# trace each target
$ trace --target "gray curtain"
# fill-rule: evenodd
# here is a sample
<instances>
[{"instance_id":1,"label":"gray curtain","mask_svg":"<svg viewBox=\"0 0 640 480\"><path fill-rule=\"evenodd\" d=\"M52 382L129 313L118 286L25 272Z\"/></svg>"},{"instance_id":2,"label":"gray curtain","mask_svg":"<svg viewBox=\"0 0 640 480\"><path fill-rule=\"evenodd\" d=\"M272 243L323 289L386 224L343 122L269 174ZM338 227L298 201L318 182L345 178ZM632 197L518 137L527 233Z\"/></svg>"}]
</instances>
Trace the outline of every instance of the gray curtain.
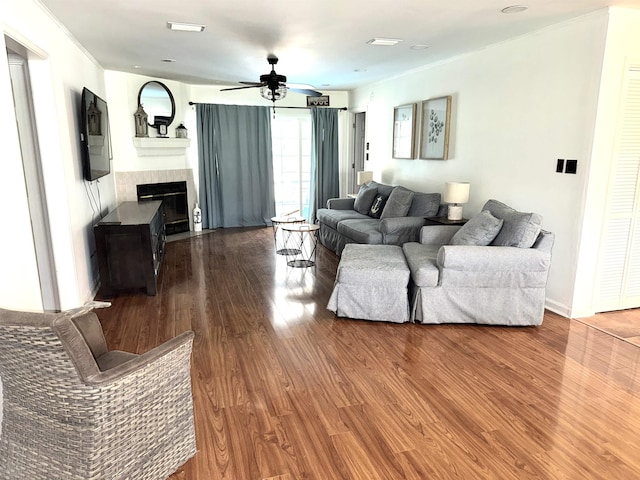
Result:
<instances>
[{"instance_id":1,"label":"gray curtain","mask_svg":"<svg viewBox=\"0 0 640 480\"><path fill-rule=\"evenodd\" d=\"M233 227L267 225L275 213L271 128L269 107L207 104L196 104L200 187L199 198L202 214L203 228Z\"/></svg>"},{"instance_id":2,"label":"gray curtain","mask_svg":"<svg viewBox=\"0 0 640 480\"><path fill-rule=\"evenodd\" d=\"M310 222L314 224L317 209L325 207L328 199L339 197L339 171L338 148L338 109L328 108L311 108L312 122L311 182Z\"/></svg>"}]
</instances>

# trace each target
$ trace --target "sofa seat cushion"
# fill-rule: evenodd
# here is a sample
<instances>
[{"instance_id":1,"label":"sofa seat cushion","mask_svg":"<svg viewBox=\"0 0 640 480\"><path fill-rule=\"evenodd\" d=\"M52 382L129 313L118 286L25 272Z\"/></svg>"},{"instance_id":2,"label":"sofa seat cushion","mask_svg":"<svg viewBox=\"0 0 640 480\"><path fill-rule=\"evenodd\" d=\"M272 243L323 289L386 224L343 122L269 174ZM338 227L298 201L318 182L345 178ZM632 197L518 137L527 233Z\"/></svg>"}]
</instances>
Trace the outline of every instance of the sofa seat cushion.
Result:
<instances>
[{"instance_id":1,"label":"sofa seat cushion","mask_svg":"<svg viewBox=\"0 0 640 480\"><path fill-rule=\"evenodd\" d=\"M350 219L371 219L366 215L361 214L353 210L324 209L318 209L316 215L319 223L324 223L337 231L337 224L343 220Z\"/></svg>"},{"instance_id":2,"label":"sofa seat cushion","mask_svg":"<svg viewBox=\"0 0 640 480\"><path fill-rule=\"evenodd\" d=\"M498 201L491 199L484 206L482 210L488 210L494 217L504 220L502 228L491 244L495 246L507 246L523 248L531 248L535 242L541 230L542 216L535 213L525 213L517 211L510 207Z\"/></svg>"},{"instance_id":3,"label":"sofa seat cushion","mask_svg":"<svg viewBox=\"0 0 640 480\"><path fill-rule=\"evenodd\" d=\"M379 229L380 220L362 216L364 218L350 218L340 221L337 226L337 231L341 234L357 243L368 244L383 244L383 236Z\"/></svg>"},{"instance_id":4,"label":"sofa seat cushion","mask_svg":"<svg viewBox=\"0 0 640 480\"><path fill-rule=\"evenodd\" d=\"M415 285L419 287L434 287L438 285L439 275L439 270L437 266L437 257L439 245L425 245L415 242L408 242L403 245L402 248L411 273L411 277Z\"/></svg>"}]
</instances>

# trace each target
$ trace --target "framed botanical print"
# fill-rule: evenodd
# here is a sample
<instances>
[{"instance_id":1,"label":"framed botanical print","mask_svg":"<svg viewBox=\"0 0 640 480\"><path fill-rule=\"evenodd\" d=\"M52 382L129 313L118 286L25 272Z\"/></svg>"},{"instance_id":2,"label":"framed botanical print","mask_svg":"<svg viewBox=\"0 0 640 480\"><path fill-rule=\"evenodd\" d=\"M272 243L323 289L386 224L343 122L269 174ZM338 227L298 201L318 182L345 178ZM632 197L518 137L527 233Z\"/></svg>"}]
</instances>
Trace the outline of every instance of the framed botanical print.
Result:
<instances>
[{"instance_id":1,"label":"framed botanical print","mask_svg":"<svg viewBox=\"0 0 640 480\"><path fill-rule=\"evenodd\" d=\"M416 104L410 104L401 106L394 107L393 138L393 149L392 157L399 159L414 159L414 140L416 109Z\"/></svg>"},{"instance_id":2,"label":"framed botanical print","mask_svg":"<svg viewBox=\"0 0 640 480\"><path fill-rule=\"evenodd\" d=\"M451 104L451 96L447 96L438 98L426 100L422 102L422 122L420 148L420 159L433 159L446 160L448 157L448 148L450 128Z\"/></svg>"}]
</instances>

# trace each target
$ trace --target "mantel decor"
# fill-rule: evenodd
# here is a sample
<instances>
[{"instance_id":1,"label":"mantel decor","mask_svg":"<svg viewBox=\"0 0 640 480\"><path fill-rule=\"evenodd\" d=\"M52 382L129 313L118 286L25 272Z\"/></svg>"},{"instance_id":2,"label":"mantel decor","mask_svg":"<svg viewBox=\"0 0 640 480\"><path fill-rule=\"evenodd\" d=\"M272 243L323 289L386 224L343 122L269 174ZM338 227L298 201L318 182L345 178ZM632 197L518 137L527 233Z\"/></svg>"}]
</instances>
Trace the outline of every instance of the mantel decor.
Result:
<instances>
[{"instance_id":1,"label":"mantel decor","mask_svg":"<svg viewBox=\"0 0 640 480\"><path fill-rule=\"evenodd\" d=\"M409 104L400 106L394 108L393 138L392 157L398 159L414 159L414 138L416 110L416 104Z\"/></svg>"},{"instance_id":2,"label":"mantel decor","mask_svg":"<svg viewBox=\"0 0 640 480\"><path fill-rule=\"evenodd\" d=\"M422 102L422 126L420 146L420 159L426 159L446 160L448 157L448 148L450 129L451 103L452 96L446 96L438 98L426 100Z\"/></svg>"}]
</instances>

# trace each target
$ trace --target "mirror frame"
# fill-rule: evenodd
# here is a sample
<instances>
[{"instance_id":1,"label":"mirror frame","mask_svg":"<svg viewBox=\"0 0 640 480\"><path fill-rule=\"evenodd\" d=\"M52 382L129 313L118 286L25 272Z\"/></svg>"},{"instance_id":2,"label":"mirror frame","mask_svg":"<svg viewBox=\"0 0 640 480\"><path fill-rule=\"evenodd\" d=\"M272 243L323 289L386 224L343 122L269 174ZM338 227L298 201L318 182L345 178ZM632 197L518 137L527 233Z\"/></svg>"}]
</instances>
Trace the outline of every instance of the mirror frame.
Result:
<instances>
[{"instance_id":1,"label":"mirror frame","mask_svg":"<svg viewBox=\"0 0 640 480\"><path fill-rule=\"evenodd\" d=\"M169 89L166 85L161 82L154 80L147 82L143 84L139 91L138 96L138 105L141 105L141 99L142 93L145 87L150 84L157 84L163 88L167 93L169 97L171 104L171 116L168 117L164 116L154 116L154 124L148 123L148 125L154 128L159 129L161 125L166 125L167 127L172 123L175 118L175 110L176 110L174 97ZM158 119L164 120L158 123Z\"/></svg>"}]
</instances>

